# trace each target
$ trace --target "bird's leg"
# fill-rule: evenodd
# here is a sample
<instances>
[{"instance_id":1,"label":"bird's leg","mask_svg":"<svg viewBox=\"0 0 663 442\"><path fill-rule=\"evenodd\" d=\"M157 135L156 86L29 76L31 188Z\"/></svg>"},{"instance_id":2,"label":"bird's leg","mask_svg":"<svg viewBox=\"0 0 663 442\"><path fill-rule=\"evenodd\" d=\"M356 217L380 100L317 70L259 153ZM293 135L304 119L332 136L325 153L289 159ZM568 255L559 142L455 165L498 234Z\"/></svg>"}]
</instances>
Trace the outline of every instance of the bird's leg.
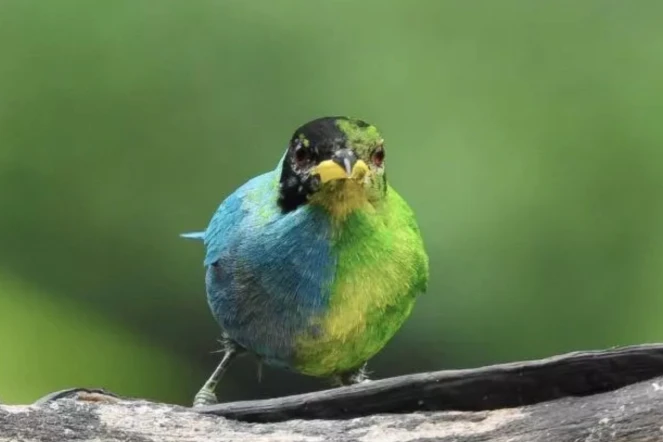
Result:
<instances>
[{"instance_id":1,"label":"bird's leg","mask_svg":"<svg viewBox=\"0 0 663 442\"><path fill-rule=\"evenodd\" d=\"M368 376L367 363L364 363L360 368L349 372L338 375L332 378L332 383L338 386L345 386L362 383L371 382Z\"/></svg>"},{"instance_id":2,"label":"bird's leg","mask_svg":"<svg viewBox=\"0 0 663 442\"><path fill-rule=\"evenodd\" d=\"M236 344L229 340L224 340L223 343L224 348L222 350L224 354L220 362L214 371L202 387L194 397L193 407L198 407L216 404L217 400L215 393L216 388L221 378L231 363L240 352L240 351Z\"/></svg>"}]
</instances>

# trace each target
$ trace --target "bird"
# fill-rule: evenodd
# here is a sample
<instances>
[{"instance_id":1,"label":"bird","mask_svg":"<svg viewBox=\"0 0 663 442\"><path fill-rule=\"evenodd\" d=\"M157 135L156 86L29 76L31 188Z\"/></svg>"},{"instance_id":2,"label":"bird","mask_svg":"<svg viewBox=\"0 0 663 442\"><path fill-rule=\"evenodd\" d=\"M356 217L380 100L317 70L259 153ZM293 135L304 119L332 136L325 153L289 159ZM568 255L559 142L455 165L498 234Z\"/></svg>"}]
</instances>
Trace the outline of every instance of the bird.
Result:
<instances>
[{"instance_id":1,"label":"bird","mask_svg":"<svg viewBox=\"0 0 663 442\"><path fill-rule=\"evenodd\" d=\"M308 121L295 130L274 170L250 179L223 200L204 231L184 233L183 238L204 241L205 282L208 305L221 330L222 360L194 398L193 407L217 404L216 389L223 375L237 356L249 353L263 363L308 376L328 379L338 386L368 381L366 363L389 342L408 318L419 295L428 289L429 260L413 210L387 181L385 141L377 127L357 118L331 116Z\"/></svg>"}]
</instances>

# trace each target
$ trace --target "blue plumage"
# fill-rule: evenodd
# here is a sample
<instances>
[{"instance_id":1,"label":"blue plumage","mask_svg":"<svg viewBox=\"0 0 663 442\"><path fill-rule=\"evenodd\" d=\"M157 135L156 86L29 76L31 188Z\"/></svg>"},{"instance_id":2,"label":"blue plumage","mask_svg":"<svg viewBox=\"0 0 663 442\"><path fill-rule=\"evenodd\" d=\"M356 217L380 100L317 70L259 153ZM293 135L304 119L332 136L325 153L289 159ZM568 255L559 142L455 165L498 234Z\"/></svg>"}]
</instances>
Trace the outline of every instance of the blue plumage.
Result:
<instances>
[{"instance_id":1,"label":"blue plumage","mask_svg":"<svg viewBox=\"0 0 663 442\"><path fill-rule=\"evenodd\" d=\"M279 170L253 178L237 190L222 203L214 215L204 235L206 250L205 264L208 301L211 309L222 328L233 341L250 349L269 363L288 367L293 355L296 338L309 327L311 317L321 314L329 301L336 264L336 258L331 249L332 229L330 219L321 208L307 205L283 214L277 204Z\"/></svg>"}]
</instances>

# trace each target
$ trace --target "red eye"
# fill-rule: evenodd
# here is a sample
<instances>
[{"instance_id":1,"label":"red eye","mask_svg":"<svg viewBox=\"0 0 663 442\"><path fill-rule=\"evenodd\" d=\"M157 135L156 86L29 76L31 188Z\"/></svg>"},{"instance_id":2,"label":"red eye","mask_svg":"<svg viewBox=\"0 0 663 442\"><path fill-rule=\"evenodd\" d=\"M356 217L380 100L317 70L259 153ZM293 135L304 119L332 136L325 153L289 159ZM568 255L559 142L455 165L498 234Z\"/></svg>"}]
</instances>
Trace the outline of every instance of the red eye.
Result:
<instances>
[{"instance_id":1,"label":"red eye","mask_svg":"<svg viewBox=\"0 0 663 442\"><path fill-rule=\"evenodd\" d=\"M380 146L373 152L372 157L373 164L380 168L383 164L385 156L385 153L384 148Z\"/></svg>"}]
</instances>

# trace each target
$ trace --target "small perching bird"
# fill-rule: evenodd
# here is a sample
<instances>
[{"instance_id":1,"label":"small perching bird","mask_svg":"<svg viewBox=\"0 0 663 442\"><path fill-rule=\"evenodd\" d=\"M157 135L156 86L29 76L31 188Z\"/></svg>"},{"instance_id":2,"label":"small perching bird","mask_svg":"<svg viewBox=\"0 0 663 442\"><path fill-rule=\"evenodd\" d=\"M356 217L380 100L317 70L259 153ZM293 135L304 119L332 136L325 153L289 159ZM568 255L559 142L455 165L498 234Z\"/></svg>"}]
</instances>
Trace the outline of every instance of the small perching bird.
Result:
<instances>
[{"instance_id":1,"label":"small perching bird","mask_svg":"<svg viewBox=\"0 0 663 442\"><path fill-rule=\"evenodd\" d=\"M296 130L276 170L251 179L223 201L205 231L182 235L188 238L204 239L207 295L209 305L222 330L224 349L223 360L196 396L194 406L216 403L214 391L222 375L235 356L244 352L252 353L266 363L311 376L332 378L344 384L363 381L365 363L389 341L408 317L418 294L426 290L428 275L428 259L414 214L408 205L386 181L384 142L376 127L360 120L343 117L325 117L308 122Z\"/></svg>"}]
</instances>

